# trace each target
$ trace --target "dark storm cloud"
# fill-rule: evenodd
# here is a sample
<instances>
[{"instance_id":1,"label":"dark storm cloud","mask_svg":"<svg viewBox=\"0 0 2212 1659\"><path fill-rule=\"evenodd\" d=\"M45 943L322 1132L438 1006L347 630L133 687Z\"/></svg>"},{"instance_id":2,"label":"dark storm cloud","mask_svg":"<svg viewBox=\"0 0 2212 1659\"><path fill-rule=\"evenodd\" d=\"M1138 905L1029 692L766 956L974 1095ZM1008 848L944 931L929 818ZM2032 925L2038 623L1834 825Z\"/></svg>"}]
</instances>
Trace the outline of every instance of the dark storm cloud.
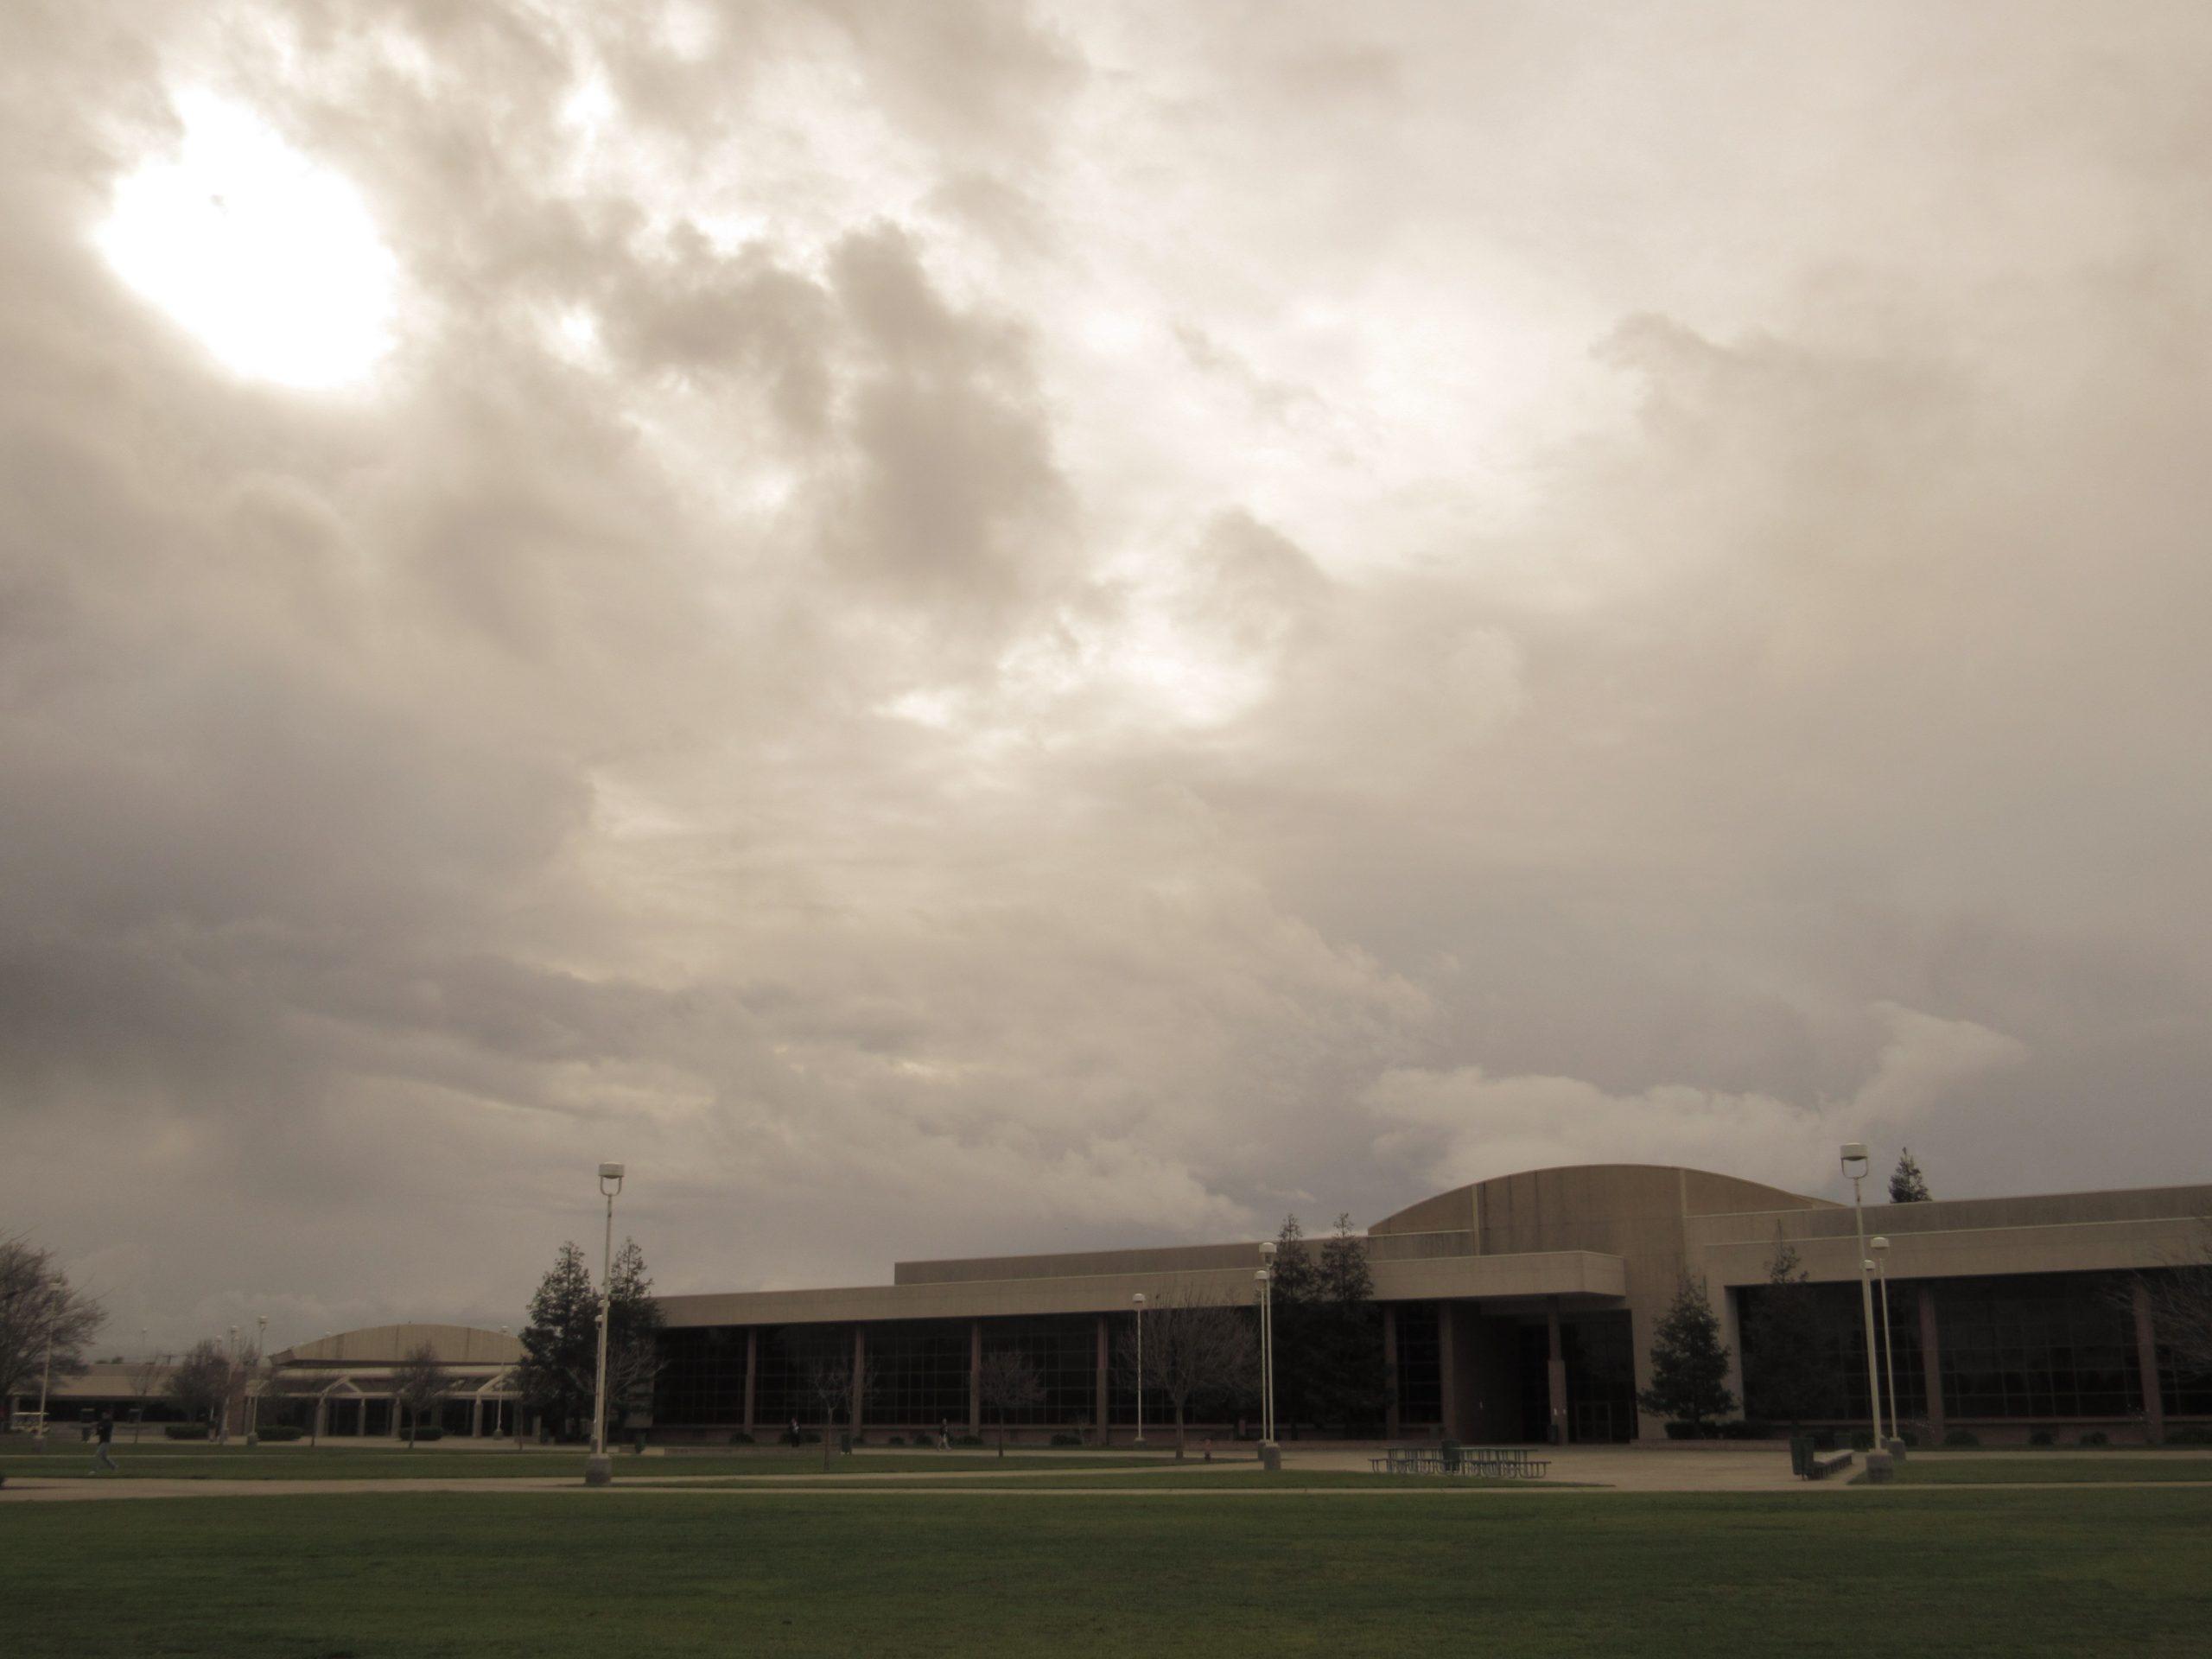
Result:
<instances>
[{"instance_id":1,"label":"dark storm cloud","mask_svg":"<svg viewBox=\"0 0 2212 1659\"><path fill-rule=\"evenodd\" d=\"M1720 9L1690 53L1662 8L1576 20L1508 7L1030 9L1009 6L451 7L15 8L0 181L0 1090L11 1213L166 1341L269 1311L281 1339L395 1315L510 1319L557 1238L588 1225L594 1161L632 1163L625 1208L669 1289L880 1276L891 1256L1236 1234L1293 1208L1370 1218L1444 1182L1574 1157L1679 1158L1816 1188L1840 1136L1911 1141L1946 1192L2149 1180L2199 1157L2209 1010L2206 490L2205 24L2190 8L2135 8L2125 30L2066 9ZM195 86L237 103L357 187L400 272L392 351L371 385L316 396L245 379L109 270L92 243L120 179L184 130L172 98Z\"/></svg>"}]
</instances>

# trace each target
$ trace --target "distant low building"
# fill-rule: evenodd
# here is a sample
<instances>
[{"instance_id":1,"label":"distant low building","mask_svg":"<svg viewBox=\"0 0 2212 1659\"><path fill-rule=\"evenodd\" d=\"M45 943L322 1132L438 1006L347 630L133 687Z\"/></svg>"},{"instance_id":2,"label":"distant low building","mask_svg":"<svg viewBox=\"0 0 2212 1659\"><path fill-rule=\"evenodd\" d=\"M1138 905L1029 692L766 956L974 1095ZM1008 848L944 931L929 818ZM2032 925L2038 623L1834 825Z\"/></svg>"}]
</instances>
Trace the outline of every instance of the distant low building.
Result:
<instances>
[{"instance_id":1,"label":"distant low building","mask_svg":"<svg viewBox=\"0 0 2212 1659\"><path fill-rule=\"evenodd\" d=\"M439 1323L372 1326L326 1337L273 1353L263 1367L241 1367L238 1386L220 1414L218 1426L234 1439L254 1427L289 1427L337 1439L393 1438L401 1427L393 1393L393 1372L402 1360L427 1342L448 1373L450 1384L434 1420L448 1436L510 1437L517 1431L520 1402L513 1373L523 1355L520 1341L505 1332ZM61 1433L106 1413L118 1423L161 1425L182 1421L184 1414L168 1394L171 1367L164 1363L95 1363L78 1376L54 1381L47 1409L52 1430ZM16 1395L16 1411L35 1413L37 1395Z\"/></svg>"},{"instance_id":2,"label":"distant low building","mask_svg":"<svg viewBox=\"0 0 2212 1659\"><path fill-rule=\"evenodd\" d=\"M1787 1240L1834 1315L1827 1321L1849 1422L1871 1415L1852 1208L1711 1172L1669 1166L1599 1164L1510 1174L1428 1198L1373 1225L1365 1237L1395 1395L1382 1431L1484 1441L1624 1440L1661 1435L1664 1425L1637 1409L1654 1326L1685 1277L1705 1281L1741 1379L1743 1313L1765 1285L1778 1240ZM1008 1419L1032 1428L1126 1437L1136 1421L1135 1390L1112 1360L1114 1332L1129 1325L1135 1294L1250 1303L1261 1247L1243 1243L898 1263L889 1286L670 1296L652 1414L658 1436L676 1440L819 1421L808 1370L820 1357L865 1354L872 1386L852 1425L891 1429L983 1427L976 1381L985 1352L1008 1347L1027 1356L1046 1385L1044 1402ZM2212 1377L2181 1372L2156 1329L2138 1276L2164 1271L2204 1243L2212 1185L1868 1206L1867 1232L1889 1237L1889 1348L1901 1417L1940 1435L1950 1427L2096 1427L2159 1440L2177 1419L2212 1421Z\"/></svg>"},{"instance_id":3,"label":"distant low building","mask_svg":"<svg viewBox=\"0 0 2212 1659\"><path fill-rule=\"evenodd\" d=\"M265 1386L267 1409L258 1421L302 1427L331 1437L390 1437L401 1433L401 1414L396 1407L392 1376L399 1363L427 1343L450 1380L435 1421L447 1435L474 1437L512 1436L517 1430L519 1398L513 1374L524 1354L521 1341L508 1333L454 1325L412 1324L378 1326L329 1336L271 1355L276 1386Z\"/></svg>"}]
</instances>

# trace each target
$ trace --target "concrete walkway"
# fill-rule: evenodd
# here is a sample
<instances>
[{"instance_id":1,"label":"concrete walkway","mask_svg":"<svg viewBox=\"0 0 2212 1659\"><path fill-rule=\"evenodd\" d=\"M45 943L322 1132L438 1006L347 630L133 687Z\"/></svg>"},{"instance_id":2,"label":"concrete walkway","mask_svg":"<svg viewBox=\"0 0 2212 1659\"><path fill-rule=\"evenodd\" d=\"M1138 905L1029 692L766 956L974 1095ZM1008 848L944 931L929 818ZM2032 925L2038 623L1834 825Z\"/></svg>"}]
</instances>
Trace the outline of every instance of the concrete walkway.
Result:
<instances>
[{"instance_id":1,"label":"concrete walkway","mask_svg":"<svg viewBox=\"0 0 2212 1659\"><path fill-rule=\"evenodd\" d=\"M1265 1495L1316 1491L1342 1495L1468 1491L1546 1491L1570 1484L1643 1491L1760 1491L1806 1488L1790 1476L1786 1452L1768 1448L1675 1453L1592 1446L1554 1448L1548 1479L1474 1488L1453 1477L1404 1476L1376 1488L1300 1485L1300 1472L1369 1472L1370 1452L1287 1448L1280 1484L1228 1487L1213 1482L1212 1475L1255 1468L1252 1459L1134 1463L1126 1468L1058 1469L1040 1459L1018 1468L804 1474L676 1473L666 1465L625 1462L618 1467L614 1490L638 1492L896 1493L953 1484L967 1490L1126 1496ZM575 1473L542 1477L295 1480L12 1478L0 1491L0 1502L94 1500L170 1497L238 1497L388 1491L502 1492L586 1491ZM1080 1474L1084 1486L1038 1489L1033 1482Z\"/></svg>"},{"instance_id":2,"label":"concrete walkway","mask_svg":"<svg viewBox=\"0 0 2212 1659\"><path fill-rule=\"evenodd\" d=\"M1809 1484L1791 1476L1787 1447L1755 1443L1748 1446L1675 1450L1612 1445L1527 1448L1530 1458L1549 1459L1548 1481L1599 1485L1633 1491L1755 1491L1796 1489ZM1285 1469L1368 1471L1375 1452L1362 1450L1297 1451L1286 1450ZM1406 1476L1408 1484L1431 1480L1449 1484L1452 1477Z\"/></svg>"}]
</instances>

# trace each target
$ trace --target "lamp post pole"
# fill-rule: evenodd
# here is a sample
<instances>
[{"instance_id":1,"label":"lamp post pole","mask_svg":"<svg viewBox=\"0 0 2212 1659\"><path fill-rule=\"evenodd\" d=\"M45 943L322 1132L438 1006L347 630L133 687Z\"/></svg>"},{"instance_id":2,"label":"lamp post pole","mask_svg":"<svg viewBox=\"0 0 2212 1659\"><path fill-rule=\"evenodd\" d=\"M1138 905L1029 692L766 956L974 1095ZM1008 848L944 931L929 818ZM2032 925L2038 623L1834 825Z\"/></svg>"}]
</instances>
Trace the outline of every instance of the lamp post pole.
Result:
<instances>
[{"instance_id":1,"label":"lamp post pole","mask_svg":"<svg viewBox=\"0 0 2212 1659\"><path fill-rule=\"evenodd\" d=\"M599 1167L599 1186L606 1200L606 1227L601 1294L592 1446L585 1477L587 1485L605 1485L611 1482L612 1465L605 1447L606 1393L612 1291L611 1273L612 1205L621 1186L625 1171L621 1164L602 1163Z\"/></svg>"},{"instance_id":2,"label":"lamp post pole","mask_svg":"<svg viewBox=\"0 0 2212 1659\"><path fill-rule=\"evenodd\" d=\"M1261 1372L1260 1428L1262 1457L1273 1440L1272 1409L1271 1272L1264 1267L1255 1273L1260 1313Z\"/></svg>"},{"instance_id":3,"label":"lamp post pole","mask_svg":"<svg viewBox=\"0 0 2212 1659\"><path fill-rule=\"evenodd\" d=\"M1878 1236L1871 1241L1879 1284L1881 1324L1889 1404L1891 1441L1901 1444L1898 1398L1895 1380L1893 1328L1887 1291L1886 1259L1891 1242L1885 1236Z\"/></svg>"},{"instance_id":4,"label":"lamp post pole","mask_svg":"<svg viewBox=\"0 0 2212 1659\"><path fill-rule=\"evenodd\" d=\"M1141 1446L1144 1443L1144 1380L1143 1314L1147 1300L1144 1293L1139 1292L1133 1294L1136 1330L1136 1428L1134 1444Z\"/></svg>"},{"instance_id":5,"label":"lamp post pole","mask_svg":"<svg viewBox=\"0 0 2212 1659\"><path fill-rule=\"evenodd\" d=\"M257 1338L252 1358L254 1376L259 1376L265 1351L265 1333L268 1318L265 1313L257 1316ZM258 1394L251 1391L249 1379L247 1440L250 1446L257 1445L257 1420Z\"/></svg>"},{"instance_id":6,"label":"lamp post pole","mask_svg":"<svg viewBox=\"0 0 2212 1659\"><path fill-rule=\"evenodd\" d=\"M43 1451L48 1442L48 1407L51 1366L52 1326L49 1316L41 1374L38 1436L39 1449Z\"/></svg>"},{"instance_id":7,"label":"lamp post pole","mask_svg":"<svg viewBox=\"0 0 2212 1659\"><path fill-rule=\"evenodd\" d=\"M1278 1249L1274 1242L1268 1240L1259 1247L1264 1265L1255 1273L1260 1296L1262 1358L1262 1425L1261 1460L1263 1467L1272 1470L1280 1468L1280 1455L1276 1435L1272 1321L1272 1267Z\"/></svg>"},{"instance_id":8,"label":"lamp post pole","mask_svg":"<svg viewBox=\"0 0 2212 1659\"><path fill-rule=\"evenodd\" d=\"M1881 1398L1875 1342L1876 1338L1871 1275L1872 1264L1866 1260L1866 1236L1864 1232L1862 1182L1869 1169L1869 1157L1864 1143L1847 1143L1840 1148L1841 1172L1853 1183L1854 1220L1858 1244L1866 1346L1867 1375L1872 1413L1872 1434L1878 1447L1881 1440Z\"/></svg>"}]
</instances>

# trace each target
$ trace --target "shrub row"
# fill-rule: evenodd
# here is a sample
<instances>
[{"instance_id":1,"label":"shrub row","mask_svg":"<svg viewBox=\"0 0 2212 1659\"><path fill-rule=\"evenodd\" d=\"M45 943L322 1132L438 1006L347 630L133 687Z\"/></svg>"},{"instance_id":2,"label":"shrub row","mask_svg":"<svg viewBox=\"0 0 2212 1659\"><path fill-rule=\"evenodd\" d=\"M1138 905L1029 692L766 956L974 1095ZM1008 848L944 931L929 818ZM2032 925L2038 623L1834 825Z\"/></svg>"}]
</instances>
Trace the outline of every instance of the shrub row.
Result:
<instances>
[{"instance_id":1,"label":"shrub row","mask_svg":"<svg viewBox=\"0 0 2212 1659\"><path fill-rule=\"evenodd\" d=\"M209 1439L209 1427L204 1423L166 1424L162 1429L166 1439L181 1441L204 1440Z\"/></svg>"},{"instance_id":2,"label":"shrub row","mask_svg":"<svg viewBox=\"0 0 2212 1659\"><path fill-rule=\"evenodd\" d=\"M257 1427L255 1438L262 1443L283 1443L297 1441L304 1437L305 1431L296 1426L276 1425Z\"/></svg>"}]
</instances>

